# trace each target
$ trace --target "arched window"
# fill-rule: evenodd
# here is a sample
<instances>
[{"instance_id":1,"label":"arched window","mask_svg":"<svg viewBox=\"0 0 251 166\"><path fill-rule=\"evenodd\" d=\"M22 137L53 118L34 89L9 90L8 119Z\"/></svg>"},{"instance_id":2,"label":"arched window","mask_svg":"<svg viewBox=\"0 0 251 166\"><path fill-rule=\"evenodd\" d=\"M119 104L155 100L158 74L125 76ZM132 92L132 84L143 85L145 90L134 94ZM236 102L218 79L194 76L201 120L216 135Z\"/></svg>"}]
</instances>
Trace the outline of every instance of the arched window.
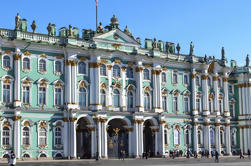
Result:
<instances>
[{"instance_id":1,"label":"arched window","mask_svg":"<svg viewBox=\"0 0 251 166\"><path fill-rule=\"evenodd\" d=\"M86 102L87 104L86 99L86 95L87 97L86 93L86 89L83 87L82 86L79 90L79 105L82 106L86 106Z\"/></svg>"},{"instance_id":2,"label":"arched window","mask_svg":"<svg viewBox=\"0 0 251 166\"><path fill-rule=\"evenodd\" d=\"M106 76L106 66L103 64L101 64L100 67L100 75L102 76Z\"/></svg>"},{"instance_id":3,"label":"arched window","mask_svg":"<svg viewBox=\"0 0 251 166\"><path fill-rule=\"evenodd\" d=\"M210 129L210 144L213 145L214 145L214 130L212 129Z\"/></svg>"},{"instance_id":4,"label":"arched window","mask_svg":"<svg viewBox=\"0 0 251 166\"><path fill-rule=\"evenodd\" d=\"M113 106L115 107L119 107L120 99L119 101L120 97L120 94L118 90L116 88L113 92Z\"/></svg>"},{"instance_id":5,"label":"arched window","mask_svg":"<svg viewBox=\"0 0 251 166\"><path fill-rule=\"evenodd\" d=\"M23 91L22 89L23 96L22 94L23 99L23 103L25 104L29 104L30 102L30 86L24 86L22 87Z\"/></svg>"},{"instance_id":6,"label":"arched window","mask_svg":"<svg viewBox=\"0 0 251 166\"><path fill-rule=\"evenodd\" d=\"M150 80L149 71L148 69L144 69L143 72L143 76L145 80Z\"/></svg>"},{"instance_id":7,"label":"arched window","mask_svg":"<svg viewBox=\"0 0 251 166\"><path fill-rule=\"evenodd\" d=\"M167 105L167 96L166 95L162 95L162 108L165 112L166 111L168 110Z\"/></svg>"},{"instance_id":8,"label":"arched window","mask_svg":"<svg viewBox=\"0 0 251 166\"><path fill-rule=\"evenodd\" d=\"M196 86L200 86L200 79L197 75L196 78Z\"/></svg>"},{"instance_id":9,"label":"arched window","mask_svg":"<svg viewBox=\"0 0 251 166\"><path fill-rule=\"evenodd\" d=\"M144 108L147 110L151 109L150 108L150 97L149 93L145 92L144 97Z\"/></svg>"},{"instance_id":10,"label":"arched window","mask_svg":"<svg viewBox=\"0 0 251 166\"><path fill-rule=\"evenodd\" d=\"M220 134L220 144L222 144L223 146L224 142L224 133L221 129Z\"/></svg>"},{"instance_id":11,"label":"arched window","mask_svg":"<svg viewBox=\"0 0 251 166\"><path fill-rule=\"evenodd\" d=\"M189 99L186 95L184 98L184 112L188 113L189 111Z\"/></svg>"},{"instance_id":12,"label":"arched window","mask_svg":"<svg viewBox=\"0 0 251 166\"><path fill-rule=\"evenodd\" d=\"M106 94L104 89L101 89L100 91L101 99L101 103L102 107L105 107L106 105Z\"/></svg>"},{"instance_id":13,"label":"arched window","mask_svg":"<svg viewBox=\"0 0 251 166\"><path fill-rule=\"evenodd\" d=\"M173 111L174 113L178 111L178 97L177 96L173 96Z\"/></svg>"},{"instance_id":14,"label":"arched window","mask_svg":"<svg viewBox=\"0 0 251 166\"><path fill-rule=\"evenodd\" d=\"M8 56L4 56L3 59L3 67L6 68L10 68L11 67L10 64L10 57Z\"/></svg>"},{"instance_id":15,"label":"arched window","mask_svg":"<svg viewBox=\"0 0 251 166\"><path fill-rule=\"evenodd\" d=\"M133 68L129 66L128 65L126 72L127 78L133 78Z\"/></svg>"},{"instance_id":16,"label":"arched window","mask_svg":"<svg viewBox=\"0 0 251 166\"><path fill-rule=\"evenodd\" d=\"M23 70L30 70L30 59L28 58L23 58Z\"/></svg>"},{"instance_id":17,"label":"arched window","mask_svg":"<svg viewBox=\"0 0 251 166\"><path fill-rule=\"evenodd\" d=\"M178 82L178 77L177 73L173 73L173 81L172 79L173 84L177 84Z\"/></svg>"},{"instance_id":18,"label":"arched window","mask_svg":"<svg viewBox=\"0 0 251 166\"><path fill-rule=\"evenodd\" d=\"M198 136L197 134L198 138L198 144L201 145L202 143L202 134L200 130L198 132Z\"/></svg>"},{"instance_id":19,"label":"arched window","mask_svg":"<svg viewBox=\"0 0 251 166\"><path fill-rule=\"evenodd\" d=\"M41 155L40 153L40 158L46 158L47 157L46 154L42 153Z\"/></svg>"},{"instance_id":20,"label":"arched window","mask_svg":"<svg viewBox=\"0 0 251 166\"><path fill-rule=\"evenodd\" d=\"M162 82L167 82L166 75L166 73L162 72Z\"/></svg>"},{"instance_id":21,"label":"arched window","mask_svg":"<svg viewBox=\"0 0 251 166\"><path fill-rule=\"evenodd\" d=\"M113 68L113 77L120 77L120 67L118 65L114 65Z\"/></svg>"},{"instance_id":22,"label":"arched window","mask_svg":"<svg viewBox=\"0 0 251 166\"><path fill-rule=\"evenodd\" d=\"M127 96L127 108L133 108L133 93L130 91L128 91Z\"/></svg>"},{"instance_id":23,"label":"arched window","mask_svg":"<svg viewBox=\"0 0 251 166\"><path fill-rule=\"evenodd\" d=\"M61 103L62 99L62 89L60 88L55 88L55 105L58 106L62 105L62 101Z\"/></svg>"},{"instance_id":24,"label":"arched window","mask_svg":"<svg viewBox=\"0 0 251 166\"><path fill-rule=\"evenodd\" d=\"M55 64L55 72L57 73L61 73L62 72L61 69L61 62L60 61L56 61Z\"/></svg>"},{"instance_id":25,"label":"arched window","mask_svg":"<svg viewBox=\"0 0 251 166\"><path fill-rule=\"evenodd\" d=\"M39 62L39 71L44 72L46 71L46 61L44 59L40 59Z\"/></svg>"},{"instance_id":26,"label":"arched window","mask_svg":"<svg viewBox=\"0 0 251 166\"><path fill-rule=\"evenodd\" d=\"M9 127L3 127L2 134L2 145L5 146L9 146L10 144L10 131Z\"/></svg>"},{"instance_id":27,"label":"arched window","mask_svg":"<svg viewBox=\"0 0 251 166\"><path fill-rule=\"evenodd\" d=\"M3 102L6 103L10 103L10 84L3 84Z\"/></svg>"},{"instance_id":28,"label":"arched window","mask_svg":"<svg viewBox=\"0 0 251 166\"><path fill-rule=\"evenodd\" d=\"M180 131L177 129L175 129L174 132L174 145L180 145Z\"/></svg>"},{"instance_id":29,"label":"arched window","mask_svg":"<svg viewBox=\"0 0 251 166\"><path fill-rule=\"evenodd\" d=\"M46 103L46 88L44 87L39 87L39 105L45 105Z\"/></svg>"},{"instance_id":30,"label":"arched window","mask_svg":"<svg viewBox=\"0 0 251 166\"><path fill-rule=\"evenodd\" d=\"M62 131L60 127L56 127L55 130L55 145L62 145Z\"/></svg>"},{"instance_id":31,"label":"arched window","mask_svg":"<svg viewBox=\"0 0 251 166\"><path fill-rule=\"evenodd\" d=\"M30 144L30 135L29 128L28 127L24 127L23 129L22 138L22 142L24 146L29 146Z\"/></svg>"},{"instance_id":32,"label":"arched window","mask_svg":"<svg viewBox=\"0 0 251 166\"><path fill-rule=\"evenodd\" d=\"M86 64L83 62L79 62L78 65L78 73L81 74L86 74Z\"/></svg>"},{"instance_id":33,"label":"arched window","mask_svg":"<svg viewBox=\"0 0 251 166\"><path fill-rule=\"evenodd\" d=\"M39 129L39 146L43 146L47 145L47 132L46 128L42 127Z\"/></svg>"},{"instance_id":34,"label":"arched window","mask_svg":"<svg viewBox=\"0 0 251 166\"><path fill-rule=\"evenodd\" d=\"M185 144L189 145L190 144L189 139L190 141L189 136L189 130L185 130Z\"/></svg>"},{"instance_id":35,"label":"arched window","mask_svg":"<svg viewBox=\"0 0 251 166\"><path fill-rule=\"evenodd\" d=\"M231 117L235 117L235 113L234 106L235 108L234 103L232 100L229 105L229 109Z\"/></svg>"}]
</instances>

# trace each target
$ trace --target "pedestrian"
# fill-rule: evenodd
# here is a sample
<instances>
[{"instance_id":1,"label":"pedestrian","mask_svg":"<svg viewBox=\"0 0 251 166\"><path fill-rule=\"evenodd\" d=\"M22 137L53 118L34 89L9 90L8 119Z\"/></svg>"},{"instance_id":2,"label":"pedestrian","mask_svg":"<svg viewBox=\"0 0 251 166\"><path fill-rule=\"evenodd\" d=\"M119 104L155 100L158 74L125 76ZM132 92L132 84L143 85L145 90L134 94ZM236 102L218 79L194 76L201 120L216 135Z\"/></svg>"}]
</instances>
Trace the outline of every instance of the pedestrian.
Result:
<instances>
[{"instance_id":1,"label":"pedestrian","mask_svg":"<svg viewBox=\"0 0 251 166\"><path fill-rule=\"evenodd\" d=\"M219 163L219 154L217 150L215 153L215 162L218 163Z\"/></svg>"},{"instance_id":2,"label":"pedestrian","mask_svg":"<svg viewBox=\"0 0 251 166\"><path fill-rule=\"evenodd\" d=\"M189 158L190 156L190 152L191 151L187 150L187 156L185 157Z\"/></svg>"},{"instance_id":3,"label":"pedestrian","mask_svg":"<svg viewBox=\"0 0 251 166\"><path fill-rule=\"evenodd\" d=\"M240 159L243 158L244 160L244 157L241 149L240 152Z\"/></svg>"},{"instance_id":4,"label":"pedestrian","mask_svg":"<svg viewBox=\"0 0 251 166\"><path fill-rule=\"evenodd\" d=\"M213 159L214 155L214 151L211 151L211 156Z\"/></svg>"},{"instance_id":5,"label":"pedestrian","mask_svg":"<svg viewBox=\"0 0 251 166\"><path fill-rule=\"evenodd\" d=\"M248 157L250 161L250 149L248 149Z\"/></svg>"},{"instance_id":6,"label":"pedestrian","mask_svg":"<svg viewBox=\"0 0 251 166\"><path fill-rule=\"evenodd\" d=\"M194 158L195 158L199 157L197 155L197 151L194 151Z\"/></svg>"},{"instance_id":7,"label":"pedestrian","mask_svg":"<svg viewBox=\"0 0 251 166\"><path fill-rule=\"evenodd\" d=\"M146 152L145 155L146 161L148 158L148 152Z\"/></svg>"},{"instance_id":8,"label":"pedestrian","mask_svg":"<svg viewBox=\"0 0 251 166\"><path fill-rule=\"evenodd\" d=\"M15 166L16 164L16 157L13 151L12 150L9 158L9 162L7 162L11 165L9 166Z\"/></svg>"}]
</instances>

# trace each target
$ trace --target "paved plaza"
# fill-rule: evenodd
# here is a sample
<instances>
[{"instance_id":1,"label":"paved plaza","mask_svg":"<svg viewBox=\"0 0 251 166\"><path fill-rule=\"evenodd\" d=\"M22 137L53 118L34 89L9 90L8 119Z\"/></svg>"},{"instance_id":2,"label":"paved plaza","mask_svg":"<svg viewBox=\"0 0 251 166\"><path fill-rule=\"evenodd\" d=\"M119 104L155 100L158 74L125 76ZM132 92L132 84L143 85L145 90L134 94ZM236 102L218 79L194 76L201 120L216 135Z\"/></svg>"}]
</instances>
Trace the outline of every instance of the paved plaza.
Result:
<instances>
[{"instance_id":1,"label":"paved plaza","mask_svg":"<svg viewBox=\"0 0 251 166\"><path fill-rule=\"evenodd\" d=\"M96 166L94 165L101 166L129 166L127 165L134 166L166 166L164 165L173 166L180 166L184 165L191 166L212 166L216 165L227 166L247 166L251 165L251 160L248 160L248 158L242 159L237 158L239 157L223 157L225 158L220 158L220 162L218 163L214 163L214 159L212 158L201 158L197 159L191 158L189 159L183 158L169 159L171 158L159 159L150 159L146 160L140 159L127 159L123 161L119 160L102 160L98 161L92 160L77 160L71 161L67 160L49 161L48 160L44 161L19 161L16 166L37 166L35 165L42 166L58 166L56 165L65 166ZM2 166L6 166L9 165L5 162L0 161L0 165Z\"/></svg>"}]
</instances>

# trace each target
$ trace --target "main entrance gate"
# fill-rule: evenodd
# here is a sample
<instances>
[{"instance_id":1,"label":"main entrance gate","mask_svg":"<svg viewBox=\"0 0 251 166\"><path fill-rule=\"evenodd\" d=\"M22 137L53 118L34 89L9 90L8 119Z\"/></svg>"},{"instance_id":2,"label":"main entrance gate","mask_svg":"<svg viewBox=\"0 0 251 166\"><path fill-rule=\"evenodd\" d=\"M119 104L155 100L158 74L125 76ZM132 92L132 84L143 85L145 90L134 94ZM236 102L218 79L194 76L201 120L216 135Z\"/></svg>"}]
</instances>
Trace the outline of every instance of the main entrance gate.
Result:
<instances>
[{"instance_id":1,"label":"main entrance gate","mask_svg":"<svg viewBox=\"0 0 251 166\"><path fill-rule=\"evenodd\" d=\"M143 138L144 146L144 152L146 152L151 156L149 157L154 156L155 152L155 133L153 132L151 127L153 127L153 125L150 120L148 120L144 122Z\"/></svg>"},{"instance_id":2,"label":"main entrance gate","mask_svg":"<svg viewBox=\"0 0 251 166\"><path fill-rule=\"evenodd\" d=\"M77 132L77 156L83 159L91 158L91 132L88 127L89 124L90 126L88 119L84 118L82 118L78 120L77 125L76 134Z\"/></svg>"},{"instance_id":3,"label":"main entrance gate","mask_svg":"<svg viewBox=\"0 0 251 166\"><path fill-rule=\"evenodd\" d=\"M113 119L108 123L107 134L107 139L108 157L111 158L116 158L120 156L121 151L125 151L124 152L127 157L128 153L128 133L126 129L127 124L122 120L120 119Z\"/></svg>"}]
</instances>

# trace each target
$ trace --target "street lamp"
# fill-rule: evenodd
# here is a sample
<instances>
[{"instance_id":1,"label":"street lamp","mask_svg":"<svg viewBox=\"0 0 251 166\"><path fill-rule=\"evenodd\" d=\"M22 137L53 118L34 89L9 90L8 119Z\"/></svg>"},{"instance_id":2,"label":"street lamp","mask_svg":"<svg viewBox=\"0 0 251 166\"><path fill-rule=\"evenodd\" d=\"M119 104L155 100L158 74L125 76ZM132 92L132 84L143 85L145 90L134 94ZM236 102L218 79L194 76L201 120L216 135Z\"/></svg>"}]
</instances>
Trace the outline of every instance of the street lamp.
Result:
<instances>
[{"instance_id":1,"label":"street lamp","mask_svg":"<svg viewBox=\"0 0 251 166\"><path fill-rule=\"evenodd\" d=\"M100 160L99 159L99 152L98 149L99 151L98 146L99 148L98 135L99 137L98 133L99 129L98 131L98 123L99 117L97 116L92 116L92 117L94 120L96 124L96 142L97 140L96 144L96 148L97 146L96 151L96 161Z\"/></svg>"}]
</instances>

